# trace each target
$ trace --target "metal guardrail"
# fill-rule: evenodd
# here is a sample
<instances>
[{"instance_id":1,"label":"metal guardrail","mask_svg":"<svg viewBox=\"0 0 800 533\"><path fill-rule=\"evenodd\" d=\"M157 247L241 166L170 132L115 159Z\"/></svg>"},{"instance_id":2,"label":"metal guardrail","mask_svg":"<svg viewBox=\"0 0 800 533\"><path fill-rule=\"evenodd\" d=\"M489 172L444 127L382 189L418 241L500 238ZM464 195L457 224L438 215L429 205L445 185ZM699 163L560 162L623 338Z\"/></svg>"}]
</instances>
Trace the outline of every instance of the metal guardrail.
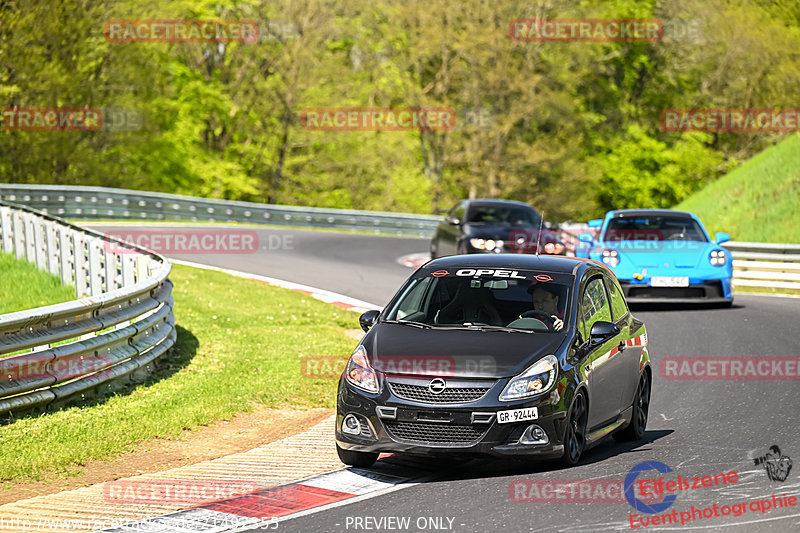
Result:
<instances>
[{"instance_id":1,"label":"metal guardrail","mask_svg":"<svg viewBox=\"0 0 800 533\"><path fill-rule=\"evenodd\" d=\"M732 252L734 259L733 263L734 273L734 285L738 287L755 287L781 289L800 293L800 244L774 244L743 242L730 242L723 245Z\"/></svg>"},{"instance_id":2,"label":"metal guardrail","mask_svg":"<svg viewBox=\"0 0 800 533\"><path fill-rule=\"evenodd\" d=\"M438 216L289 206L209 199L161 193L110 188L46 185L0 184L0 200L17 201L49 213L76 219L95 219L110 218L127 220L224 221L244 222L305 227L365 230L381 233L429 238L442 218ZM767 287L792 290L800 288L796 263L800 262L800 245L762 243L728 242L723 245L732 251L734 258L734 282L736 286ZM590 231L583 223L562 224L556 230L560 238L573 253L579 232Z\"/></svg>"},{"instance_id":3,"label":"metal guardrail","mask_svg":"<svg viewBox=\"0 0 800 533\"><path fill-rule=\"evenodd\" d=\"M0 243L3 251L29 261L61 278L63 284L75 286L78 300L0 315L0 414L17 414L31 409L59 406L74 398L104 392L151 372L153 362L174 345L176 338L173 313L172 284L168 277L172 265L162 256L89 230L81 228L29 208L0 201Z\"/></svg>"},{"instance_id":4,"label":"metal guardrail","mask_svg":"<svg viewBox=\"0 0 800 533\"><path fill-rule=\"evenodd\" d=\"M229 221L247 223L362 230L389 234L430 238L442 216L290 206L210 199L172 194L109 188L45 185L0 184L0 199L24 204L44 212L71 219L95 219L110 218L128 220L167 220L196 222L209 221Z\"/></svg>"}]
</instances>

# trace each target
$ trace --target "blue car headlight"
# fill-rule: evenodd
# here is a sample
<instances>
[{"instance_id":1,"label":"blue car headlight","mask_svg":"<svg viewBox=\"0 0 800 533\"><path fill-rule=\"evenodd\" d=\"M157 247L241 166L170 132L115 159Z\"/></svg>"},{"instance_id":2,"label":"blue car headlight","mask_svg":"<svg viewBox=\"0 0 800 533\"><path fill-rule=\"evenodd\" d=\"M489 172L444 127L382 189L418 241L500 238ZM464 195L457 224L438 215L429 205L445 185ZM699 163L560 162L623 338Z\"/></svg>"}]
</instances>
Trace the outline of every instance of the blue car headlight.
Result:
<instances>
[{"instance_id":1,"label":"blue car headlight","mask_svg":"<svg viewBox=\"0 0 800 533\"><path fill-rule=\"evenodd\" d=\"M716 266L724 266L727 261L727 253L723 250L712 250L709 255L709 261L711 265Z\"/></svg>"},{"instance_id":2,"label":"blue car headlight","mask_svg":"<svg viewBox=\"0 0 800 533\"><path fill-rule=\"evenodd\" d=\"M604 249L601 255L601 259L603 263L613 268L619 264L619 255L617 251L612 249Z\"/></svg>"}]
</instances>

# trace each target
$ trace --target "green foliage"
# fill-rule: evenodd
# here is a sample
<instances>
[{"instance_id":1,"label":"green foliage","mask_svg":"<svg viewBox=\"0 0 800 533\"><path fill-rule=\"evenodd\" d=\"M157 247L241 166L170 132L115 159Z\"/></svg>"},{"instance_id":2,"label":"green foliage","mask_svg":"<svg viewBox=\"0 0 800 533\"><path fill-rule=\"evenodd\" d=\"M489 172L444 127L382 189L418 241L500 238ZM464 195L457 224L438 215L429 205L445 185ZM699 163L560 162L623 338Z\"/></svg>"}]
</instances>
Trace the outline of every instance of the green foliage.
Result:
<instances>
[{"instance_id":1,"label":"green foliage","mask_svg":"<svg viewBox=\"0 0 800 533\"><path fill-rule=\"evenodd\" d=\"M602 173L600 203L605 210L625 208L668 208L686 198L715 177L723 159L715 152L706 147L712 136L707 133L688 132L681 135L672 147L649 136L639 126L630 126L625 137L615 141L608 153L594 158Z\"/></svg>"},{"instance_id":2,"label":"green foliage","mask_svg":"<svg viewBox=\"0 0 800 533\"><path fill-rule=\"evenodd\" d=\"M722 231L730 233L735 241L754 242L800 243L800 135L795 134L784 141L760 153L717 181L685 200L675 208L696 212L710 232Z\"/></svg>"}]
</instances>

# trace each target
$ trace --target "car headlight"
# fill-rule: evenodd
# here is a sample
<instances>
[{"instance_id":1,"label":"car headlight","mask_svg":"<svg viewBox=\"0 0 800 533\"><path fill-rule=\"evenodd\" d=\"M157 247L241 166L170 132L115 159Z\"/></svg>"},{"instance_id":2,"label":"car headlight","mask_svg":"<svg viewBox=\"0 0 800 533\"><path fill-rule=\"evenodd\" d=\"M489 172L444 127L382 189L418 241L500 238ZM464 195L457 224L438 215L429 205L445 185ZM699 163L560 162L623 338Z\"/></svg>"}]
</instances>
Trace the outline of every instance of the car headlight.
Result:
<instances>
[{"instance_id":1,"label":"car headlight","mask_svg":"<svg viewBox=\"0 0 800 533\"><path fill-rule=\"evenodd\" d=\"M558 242L550 242L545 244L544 251L548 254L562 254L565 250L565 244Z\"/></svg>"},{"instance_id":2,"label":"car headlight","mask_svg":"<svg viewBox=\"0 0 800 533\"><path fill-rule=\"evenodd\" d=\"M709 261L711 265L716 266L723 266L727 261L727 256L724 250L712 250L709 255Z\"/></svg>"},{"instance_id":3,"label":"car headlight","mask_svg":"<svg viewBox=\"0 0 800 533\"><path fill-rule=\"evenodd\" d=\"M509 401L523 399L535 396L546 392L556 383L558 371L558 363L557 358L553 355L547 355L528 368L521 374L513 378L504 389L499 398L500 401Z\"/></svg>"},{"instance_id":4,"label":"car headlight","mask_svg":"<svg viewBox=\"0 0 800 533\"><path fill-rule=\"evenodd\" d=\"M601 259L603 263L613 268L619 264L619 255L617 251L612 249L603 249Z\"/></svg>"},{"instance_id":5,"label":"car headlight","mask_svg":"<svg viewBox=\"0 0 800 533\"><path fill-rule=\"evenodd\" d=\"M371 393L378 393L380 389L376 373L370 364L365 349L360 345L355 349L348 362L345 371L345 379L354 386Z\"/></svg>"},{"instance_id":6,"label":"car headlight","mask_svg":"<svg viewBox=\"0 0 800 533\"><path fill-rule=\"evenodd\" d=\"M490 239L471 238L470 242L473 247L477 249L490 251L502 244L502 241L497 241Z\"/></svg>"}]
</instances>

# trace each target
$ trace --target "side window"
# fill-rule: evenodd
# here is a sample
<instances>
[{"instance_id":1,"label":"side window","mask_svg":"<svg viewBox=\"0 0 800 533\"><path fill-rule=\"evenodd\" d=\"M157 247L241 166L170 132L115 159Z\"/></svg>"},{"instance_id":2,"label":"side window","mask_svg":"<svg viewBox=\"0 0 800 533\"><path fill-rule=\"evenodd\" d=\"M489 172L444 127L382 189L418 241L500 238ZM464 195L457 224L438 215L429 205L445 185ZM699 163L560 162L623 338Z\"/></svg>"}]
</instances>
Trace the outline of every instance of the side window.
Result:
<instances>
[{"instance_id":1,"label":"side window","mask_svg":"<svg viewBox=\"0 0 800 533\"><path fill-rule=\"evenodd\" d=\"M588 335L595 322L600 321L612 321L611 313L611 309L602 280L601 278L594 278L586 285L582 299L582 317L584 324L584 339L588 339Z\"/></svg>"},{"instance_id":2,"label":"side window","mask_svg":"<svg viewBox=\"0 0 800 533\"><path fill-rule=\"evenodd\" d=\"M458 219L463 222L465 213L464 204L463 202L459 202L451 211L449 216Z\"/></svg>"},{"instance_id":3,"label":"side window","mask_svg":"<svg viewBox=\"0 0 800 533\"><path fill-rule=\"evenodd\" d=\"M422 310L422 299L431 283L434 278L430 276L426 276L425 278L421 278L416 284L405 296L399 306L396 313L396 319L401 320L410 315Z\"/></svg>"},{"instance_id":4,"label":"side window","mask_svg":"<svg viewBox=\"0 0 800 533\"><path fill-rule=\"evenodd\" d=\"M616 321L622 318L628 311L628 309L620 288L616 282L612 280L606 280L606 283L609 288L609 291L611 299L611 304L614 320Z\"/></svg>"}]
</instances>

